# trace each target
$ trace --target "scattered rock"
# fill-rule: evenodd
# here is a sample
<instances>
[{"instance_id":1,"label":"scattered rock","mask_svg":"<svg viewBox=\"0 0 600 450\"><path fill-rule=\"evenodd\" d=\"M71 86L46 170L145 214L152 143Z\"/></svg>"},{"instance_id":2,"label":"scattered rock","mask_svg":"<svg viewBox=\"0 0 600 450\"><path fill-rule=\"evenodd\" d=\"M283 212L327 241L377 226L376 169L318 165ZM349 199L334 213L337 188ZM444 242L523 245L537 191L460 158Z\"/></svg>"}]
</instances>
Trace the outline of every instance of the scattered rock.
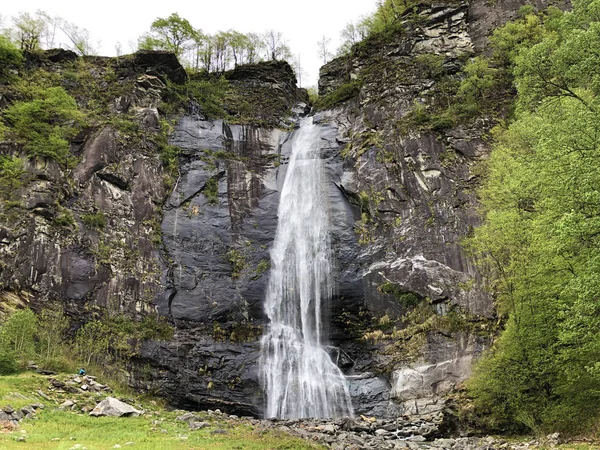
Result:
<instances>
[{"instance_id":1,"label":"scattered rock","mask_svg":"<svg viewBox=\"0 0 600 450\"><path fill-rule=\"evenodd\" d=\"M41 390L37 390L36 392L39 396L48 401L51 401L51 398L42 391Z\"/></svg>"},{"instance_id":2,"label":"scattered rock","mask_svg":"<svg viewBox=\"0 0 600 450\"><path fill-rule=\"evenodd\" d=\"M221 429L216 429L210 432L212 433L210 434L215 435L224 435L228 434L227 430Z\"/></svg>"},{"instance_id":3,"label":"scattered rock","mask_svg":"<svg viewBox=\"0 0 600 450\"><path fill-rule=\"evenodd\" d=\"M210 423L208 422L189 422L189 427L192 429L200 429L205 428L210 426Z\"/></svg>"}]
</instances>

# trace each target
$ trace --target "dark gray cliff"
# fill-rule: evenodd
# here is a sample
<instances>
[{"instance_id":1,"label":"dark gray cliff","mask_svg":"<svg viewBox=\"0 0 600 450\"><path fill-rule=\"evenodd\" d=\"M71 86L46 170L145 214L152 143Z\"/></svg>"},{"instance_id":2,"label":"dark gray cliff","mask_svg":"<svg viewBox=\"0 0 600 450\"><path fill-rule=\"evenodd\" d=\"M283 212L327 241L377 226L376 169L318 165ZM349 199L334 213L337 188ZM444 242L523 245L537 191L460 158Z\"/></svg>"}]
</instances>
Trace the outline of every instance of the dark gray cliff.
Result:
<instances>
[{"instance_id":1,"label":"dark gray cliff","mask_svg":"<svg viewBox=\"0 0 600 450\"><path fill-rule=\"evenodd\" d=\"M288 162L290 133L268 125L280 124L289 127L305 109L306 105L291 107L304 98L305 93L297 89L294 75L287 63L277 62L239 67L226 75L235 88L237 99L230 100L226 105L230 113L244 119L249 104L255 113L251 122L262 124L230 124L220 120L207 121L198 116L187 115L179 122L170 141L180 149L180 174L173 191L163 206L162 237L170 268L165 277L167 290L157 305L160 313L172 319L177 329L172 342L148 343L141 349L140 361L152 368L150 377L138 378L139 386L158 386L172 402L192 408L219 408L246 414L260 415L262 411L262 391L258 382L259 341L265 323L263 303L270 262L269 250L275 235L279 194Z\"/></svg>"},{"instance_id":2,"label":"dark gray cliff","mask_svg":"<svg viewBox=\"0 0 600 450\"><path fill-rule=\"evenodd\" d=\"M354 225L360 247L353 264L362 282L362 303L336 304L334 326L335 343L353 361L347 367L356 401L360 403L358 392L368 393L362 406L373 405L372 413L426 413L443 407L443 397L471 375L473 361L489 344L495 324L493 302L481 285L481 277L461 244L478 223L476 189L478 182L478 164L489 152L486 136L495 121L484 114L451 126L420 127L407 120L417 107L426 110L435 101L436 84L456 77L467 60L485 49L486 38L497 26L514 17L523 2L504 2L492 7L482 1L421 3L406 14L402 23L402 31L392 38L368 40L355 47L350 55L336 59L320 68L319 95L333 96L352 85L357 95L336 108L318 114L317 119L337 130L335 141L344 169L334 182L355 209L358 217ZM442 76L432 74L431 61L440 61ZM350 330L354 332L355 340L347 339ZM360 384L377 383L365 389ZM372 395L379 390L382 396Z\"/></svg>"},{"instance_id":3,"label":"dark gray cliff","mask_svg":"<svg viewBox=\"0 0 600 450\"><path fill-rule=\"evenodd\" d=\"M71 142L71 165L60 164L49 158L28 158L21 145L9 142L0 144L0 155L22 158L25 182L0 204L0 308L6 310L25 305L40 308L52 301L61 301L79 324L88 320L97 308L135 315L155 312L155 298L164 291L161 276L166 267L159 250L158 220L166 193L163 166L154 138L160 133L158 107L166 81L181 81L187 76L173 54L161 52L142 52L117 59L96 57L79 58L72 51L52 50L28 56L27 71L53 74L52 81L72 92L81 105L94 101L91 94L83 95L84 90L108 97L100 108L114 119L114 124L94 121ZM118 126L126 117L136 132ZM4 98L11 101L9 89L3 87ZM110 89L107 80L114 80L114 90Z\"/></svg>"}]
</instances>

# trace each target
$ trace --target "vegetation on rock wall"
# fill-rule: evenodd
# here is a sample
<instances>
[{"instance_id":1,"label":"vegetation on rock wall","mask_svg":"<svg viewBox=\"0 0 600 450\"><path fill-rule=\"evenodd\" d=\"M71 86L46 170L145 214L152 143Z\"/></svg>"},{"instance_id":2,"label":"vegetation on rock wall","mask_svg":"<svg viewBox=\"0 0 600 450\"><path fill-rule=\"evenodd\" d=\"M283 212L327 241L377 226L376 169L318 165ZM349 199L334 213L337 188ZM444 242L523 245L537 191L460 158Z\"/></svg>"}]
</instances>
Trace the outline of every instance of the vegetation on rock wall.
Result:
<instances>
[{"instance_id":1,"label":"vegetation on rock wall","mask_svg":"<svg viewBox=\"0 0 600 450\"><path fill-rule=\"evenodd\" d=\"M30 309L17 310L4 317L0 324L0 375L13 374L26 369L30 361L34 361L40 367L47 370L75 372L80 367L85 367L123 384L121 367L125 366L130 358L136 354L137 347L141 341L150 339L163 340L172 337L173 329L163 318L146 316L140 320L135 320L122 314L101 315L79 327L73 338L70 331L75 324L65 314L64 307L57 303L50 307L43 309L37 315Z\"/></svg>"},{"instance_id":2,"label":"vegetation on rock wall","mask_svg":"<svg viewBox=\"0 0 600 450\"><path fill-rule=\"evenodd\" d=\"M506 318L506 328L489 353L481 360L469 385L480 421L497 429L576 432L588 430L597 423L600 415L600 302L600 251L600 209L598 153L600 149L600 61L594 49L600 48L600 19L597 0L573 1L574 11L565 13L552 9L541 15L530 14L496 32L493 40L503 59L511 65L518 93L515 114L510 122L497 127L494 134L494 149L487 165L486 181L480 191L484 223L475 232L469 243L480 260L497 303L498 311Z\"/></svg>"}]
</instances>

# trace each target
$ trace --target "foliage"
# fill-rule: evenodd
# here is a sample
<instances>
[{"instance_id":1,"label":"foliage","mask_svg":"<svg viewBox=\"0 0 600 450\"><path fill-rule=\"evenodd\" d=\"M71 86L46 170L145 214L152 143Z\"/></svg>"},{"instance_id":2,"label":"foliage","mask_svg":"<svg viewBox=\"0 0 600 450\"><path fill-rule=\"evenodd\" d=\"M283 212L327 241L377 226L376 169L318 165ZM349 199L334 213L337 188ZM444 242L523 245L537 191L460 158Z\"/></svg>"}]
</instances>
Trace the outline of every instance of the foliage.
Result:
<instances>
[{"instance_id":1,"label":"foliage","mask_svg":"<svg viewBox=\"0 0 600 450\"><path fill-rule=\"evenodd\" d=\"M190 78L190 80L183 84L177 84L169 83L163 97L163 103L161 103L161 111L170 114L177 112L172 108L183 107L188 107L191 102L197 108L199 113L203 114L206 118L222 118L227 116L223 106L224 100L231 87L229 83L224 77L220 77L200 74L196 74Z\"/></svg>"},{"instance_id":2,"label":"foliage","mask_svg":"<svg viewBox=\"0 0 600 450\"><path fill-rule=\"evenodd\" d=\"M87 214L83 214L81 217L82 222L88 227L94 229L104 229L106 225L106 218L102 210L95 211L97 212Z\"/></svg>"},{"instance_id":3,"label":"foliage","mask_svg":"<svg viewBox=\"0 0 600 450\"><path fill-rule=\"evenodd\" d=\"M47 157L55 160L66 167L69 159L69 140L76 135L82 123L84 116L79 110L75 101L62 87L51 87L31 86L28 93L29 100L17 101L6 109L5 115L29 155L35 157Z\"/></svg>"},{"instance_id":4,"label":"foliage","mask_svg":"<svg viewBox=\"0 0 600 450\"><path fill-rule=\"evenodd\" d=\"M65 355L64 347L67 340L67 333L69 328L70 322L64 310L61 306L55 306L52 308L46 308L41 311L37 319L37 330L36 334L37 342L37 350L38 356L44 367L50 369L56 367L55 362ZM54 362L54 364L49 363Z\"/></svg>"},{"instance_id":5,"label":"foliage","mask_svg":"<svg viewBox=\"0 0 600 450\"><path fill-rule=\"evenodd\" d=\"M225 255L230 264L232 268L232 276L231 274L232 279L236 279L240 276L242 271L246 268L246 258L243 253L235 249L231 249Z\"/></svg>"},{"instance_id":6,"label":"foliage","mask_svg":"<svg viewBox=\"0 0 600 450\"><path fill-rule=\"evenodd\" d=\"M19 68L23 61L22 53L4 36L0 36L0 83L8 82L14 79L12 71Z\"/></svg>"},{"instance_id":7,"label":"foliage","mask_svg":"<svg viewBox=\"0 0 600 450\"><path fill-rule=\"evenodd\" d=\"M173 52L179 58L186 49L186 45L199 38L201 32L195 30L188 20L180 17L177 13L173 13L167 18L158 18L152 22L150 33L145 35L139 40L139 49L159 49Z\"/></svg>"},{"instance_id":8,"label":"foliage","mask_svg":"<svg viewBox=\"0 0 600 450\"><path fill-rule=\"evenodd\" d=\"M16 156L0 155L0 197L7 200L12 198L15 193L15 191L21 187L25 181L26 173L22 159Z\"/></svg>"},{"instance_id":9,"label":"foliage","mask_svg":"<svg viewBox=\"0 0 600 450\"><path fill-rule=\"evenodd\" d=\"M138 48L172 51L189 70L196 72L214 73L221 74L239 64L250 64L265 60L288 60L292 59L292 53L282 33L273 30L269 30L261 34L253 33L244 34L234 30L219 31L212 35L203 33L200 29L196 29L187 19L180 17L176 12L165 18L158 18L152 23L150 32L143 35L138 39Z\"/></svg>"},{"instance_id":10,"label":"foliage","mask_svg":"<svg viewBox=\"0 0 600 450\"><path fill-rule=\"evenodd\" d=\"M33 15L26 12L22 12L12 19L15 26L14 36L19 45L21 50L30 52L39 49L41 37L44 32L47 25L45 21L42 17Z\"/></svg>"},{"instance_id":11,"label":"foliage","mask_svg":"<svg viewBox=\"0 0 600 450\"><path fill-rule=\"evenodd\" d=\"M386 281L380 285L377 289L380 293L389 294L393 295L400 304L406 308L412 308L416 306L420 303L422 299L417 295L411 292L404 291L397 286L390 282Z\"/></svg>"},{"instance_id":12,"label":"foliage","mask_svg":"<svg viewBox=\"0 0 600 450\"><path fill-rule=\"evenodd\" d=\"M207 199L210 204L218 204L218 179L215 177L210 177L206 182L202 191L202 192Z\"/></svg>"},{"instance_id":13,"label":"foliage","mask_svg":"<svg viewBox=\"0 0 600 450\"><path fill-rule=\"evenodd\" d=\"M37 331L37 321L34 313L28 309L17 311L10 315L0 326L0 352L6 352L13 355L20 360L26 360L34 355L35 351L35 343L34 339Z\"/></svg>"},{"instance_id":14,"label":"foliage","mask_svg":"<svg viewBox=\"0 0 600 450\"><path fill-rule=\"evenodd\" d=\"M122 364L137 353L137 345L141 340L160 339L168 339L172 336L173 330L167 322L158 317L145 316L142 320L134 320L124 314L113 316L106 316L101 319L88 322L77 331L75 338L75 345L78 356L88 365L93 364L100 366L107 366L115 363Z\"/></svg>"},{"instance_id":15,"label":"foliage","mask_svg":"<svg viewBox=\"0 0 600 450\"><path fill-rule=\"evenodd\" d=\"M329 109L341 103L357 96L360 92L362 85L362 81L356 79L341 85L321 98L319 98L315 106L319 109L326 110L324 109Z\"/></svg>"},{"instance_id":16,"label":"foliage","mask_svg":"<svg viewBox=\"0 0 600 450\"><path fill-rule=\"evenodd\" d=\"M497 300L498 310L506 319L506 328L489 353L481 361L469 386L482 421L497 429L575 432L586 429L600 417L600 374L597 367L600 356L600 305L598 301L600 290L600 166L597 155L600 150L599 75L598 56L589 50L600 42L599 18L589 12L595 2L579 1L571 13L548 13L545 32L538 33L515 53L508 50L509 58L514 58L518 108L513 122L496 130L494 150L488 163L486 180L480 192L484 222L468 243L475 254Z\"/></svg>"},{"instance_id":17,"label":"foliage","mask_svg":"<svg viewBox=\"0 0 600 450\"><path fill-rule=\"evenodd\" d=\"M69 228L76 226L76 222L72 212L70 209L60 206L59 206L56 214L53 219L54 226Z\"/></svg>"}]
</instances>

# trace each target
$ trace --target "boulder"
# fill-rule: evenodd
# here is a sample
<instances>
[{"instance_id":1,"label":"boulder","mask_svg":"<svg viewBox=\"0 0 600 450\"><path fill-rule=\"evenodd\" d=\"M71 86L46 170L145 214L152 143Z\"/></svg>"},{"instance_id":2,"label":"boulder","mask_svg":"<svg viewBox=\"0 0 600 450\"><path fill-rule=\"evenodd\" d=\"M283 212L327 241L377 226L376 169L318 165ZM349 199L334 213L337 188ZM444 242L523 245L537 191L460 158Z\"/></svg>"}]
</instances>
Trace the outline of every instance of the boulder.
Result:
<instances>
[{"instance_id":1,"label":"boulder","mask_svg":"<svg viewBox=\"0 0 600 450\"><path fill-rule=\"evenodd\" d=\"M97 416L110 416L114 417L131 416L136 417L143 413L143 411L138 410L126 403L112 397L108 397L100 402L88 415L99 417Z\"/></svg>"}]
</instances>

